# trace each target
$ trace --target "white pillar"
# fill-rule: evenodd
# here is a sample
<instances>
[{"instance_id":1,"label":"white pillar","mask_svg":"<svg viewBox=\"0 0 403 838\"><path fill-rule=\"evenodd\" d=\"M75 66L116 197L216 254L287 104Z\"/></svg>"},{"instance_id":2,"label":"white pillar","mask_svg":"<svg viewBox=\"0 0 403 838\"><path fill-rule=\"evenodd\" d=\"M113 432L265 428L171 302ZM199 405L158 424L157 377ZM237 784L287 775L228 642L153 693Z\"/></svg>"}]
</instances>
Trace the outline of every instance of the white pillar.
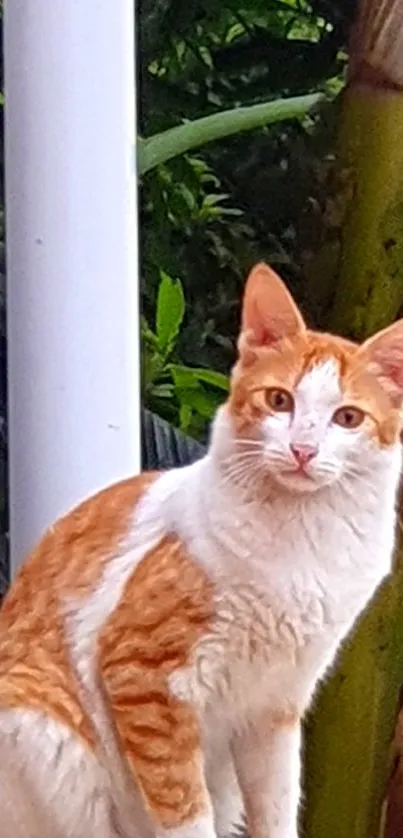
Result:
<instances>
[{"instance_id":1,"label":"white pillar","mask_svg":"<svg viewBox=\"0 0 403 838\"><path fill-rule=\"evenodd\" d=\"M135 130L134 0L8 0L5 5L6 193L8 304L10 513L11 573L47 526L78 501L106 485L139 470L139 395L137 213L134 147Z\"/></svg>"}]
</instances>

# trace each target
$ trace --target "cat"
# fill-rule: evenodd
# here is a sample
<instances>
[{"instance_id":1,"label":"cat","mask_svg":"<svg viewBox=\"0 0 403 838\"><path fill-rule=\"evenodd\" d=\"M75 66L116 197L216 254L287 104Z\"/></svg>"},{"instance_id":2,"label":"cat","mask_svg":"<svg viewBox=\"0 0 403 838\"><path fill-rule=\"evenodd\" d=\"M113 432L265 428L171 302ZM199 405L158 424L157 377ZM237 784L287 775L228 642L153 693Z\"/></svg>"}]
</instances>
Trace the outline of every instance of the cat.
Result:
<instances>
[{"instance_id":1,"label":"cat","mask_svg":"<svg viewBox=\"0 0 403 838\"><path fill-rule=\"evenodd\" d=\"M225 838L247 821L250 838L297 838L300 793L301 721L339 646L391 568L395 531L395 506L401 467L401 410L403 398L403 321L399 321L359 346L348 340L310 330L282 280L265 264L253 268L245 285L237 362L232 373L228 399L215 415L208 454L192 465L162 473L146 473L106 489L51 526L16 577L0 611L0 813L2 838Z\"/></svg>"}]
</instances>

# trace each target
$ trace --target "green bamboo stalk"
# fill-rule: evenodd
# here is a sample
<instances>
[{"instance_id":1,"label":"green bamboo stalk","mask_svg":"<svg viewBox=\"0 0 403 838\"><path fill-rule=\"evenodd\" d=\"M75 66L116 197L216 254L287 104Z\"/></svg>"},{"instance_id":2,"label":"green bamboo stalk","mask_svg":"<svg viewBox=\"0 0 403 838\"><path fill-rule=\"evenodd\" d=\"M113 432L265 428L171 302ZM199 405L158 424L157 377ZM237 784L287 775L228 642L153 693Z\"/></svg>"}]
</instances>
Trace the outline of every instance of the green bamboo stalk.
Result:
<instances>
[{"instance_id":1,"label":"green bamboo stalk","mask_svg":"<svg viewBox=\"0 0 403 838\"><path fill-rule=\"evenodd\" d=\"M253 129L284 120L302 117L321 101L322 96L315 94L292 98L276 100L247 107L241 107L216 113L209 116L185 123L145 139L140 137L138 141L137 159L138 171L141 176L152 168L194 148L239 132Z\"/></svg>"},{"instance_id":2,"label":"green bamboo stalk","mask_svg":"<svg viewBox=\"0 0 403 838\"><path fill-rule=\"evenodd\" d=\"M356 28L349 83L343 97L334 178L335 189L329 196L329 205L336 208L336 226L330 213L325 219L322 243L309 272L312 289L326 282L326 290L332 289L326 326L346 336L362 339L394 320L403 303L403 0L362 0L359 20ZM400 539L394 574L377 595L342 652L333 675L320 691L313 713L307 725L304 830L305 838L380 838L383 834L382 816L391 768L391 750L403 673L403 546ZM399 834L388 834L388 838L402 838Z\"/></svg>"},{"instance_id":3,"label":"green bamboo stalk","mask_svg":"<svg viewBox=\"0 0 403 838\"><path fill-rule=\"evenodd\" d=\"M347 200L345 220L340 237L340 258L338 266L338 279L329 322L331 328L360 339L387 325L395 319L403 302L403 94L394 90L374 89L368 86L353 85L346 90L341 122L339 165L343 167L347 177L341 179Z\"/></svg>"},{"instance_id":4,"label":"green bamboo stalk","mask_svg":"<svg viewBox=\"0 0 403 838\"><path fill-rule=\"evenodd\" d=\"M383 803L389 774L391 769L390 748L393 737L399 693L403 672L403 565L400 552L399 564L392 579L384 586L367 612L341 656L333 677L322 689L312 717L307 726L306 763L306 807L304 819L304 834L309 838L379 838Z\"/></svg>"}]
</instances>

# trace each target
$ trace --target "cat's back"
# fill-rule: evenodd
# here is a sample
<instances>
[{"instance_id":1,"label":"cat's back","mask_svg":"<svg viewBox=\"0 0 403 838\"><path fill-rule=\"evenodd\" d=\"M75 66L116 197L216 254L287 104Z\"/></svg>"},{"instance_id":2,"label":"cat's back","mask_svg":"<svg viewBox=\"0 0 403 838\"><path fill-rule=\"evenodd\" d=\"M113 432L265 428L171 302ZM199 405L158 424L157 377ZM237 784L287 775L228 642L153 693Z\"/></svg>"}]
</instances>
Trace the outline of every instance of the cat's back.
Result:
<instances>
[{"instance_id":1,"label":"cat's back","mask_svg":"<svg viewBox=\"0 0 403 838\"><path fill-rule=\"evenodd\" d=\"M61 687L71 695L75 692L70 665L63 606L69 599L84 600L100 583L104 570L111 558L123 550L138 506L150 487L159 477L158 472L148 472L111 486L86 500L50 527L21 568L3 602L0 611L0 704L15 705L22 700L41 704ZM41 674L40 690L37 686L39 670Z\"/></svg>"},{"instance_id":2,"label":"cat's back","mask_svg":"<svg viewBox=\"0 0 403 838\"><path fill-rule=\"evenodd\" d=\"M37 613L55 596L83 594L98 581L109 558L121 549L130 527L137 506L151 485L159 476L159 472L147 472L112 485L81 503L47 530L38 544L24 562L3 602L0 612L0 627L6 623L9 629L19 618L25 620Z\"/></svg>"}]
</instances>

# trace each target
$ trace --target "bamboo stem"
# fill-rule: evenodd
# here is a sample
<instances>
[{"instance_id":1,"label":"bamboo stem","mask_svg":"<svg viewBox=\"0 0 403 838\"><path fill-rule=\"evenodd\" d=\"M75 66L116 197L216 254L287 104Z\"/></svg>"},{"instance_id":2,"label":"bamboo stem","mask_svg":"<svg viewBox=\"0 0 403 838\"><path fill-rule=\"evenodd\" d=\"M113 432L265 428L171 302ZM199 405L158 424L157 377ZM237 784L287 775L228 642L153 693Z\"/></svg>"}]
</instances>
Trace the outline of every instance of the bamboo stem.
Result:
<instances>
[{"instance_id":1,"label":"bamboo stem","mask_svg":"<svg viewBox=\"0 0 403 838\"><path fill-rule=\"evenodd\" d=\"M394 320L403 304L403 0L362 0L353 36L348 85L343 96L336 158L320 247L309 271L313 289L319 286L325 274L328 289L334 288L333 297L328 297L327 326L346 336L362 339ZM391 769L391 750L403 670L403 547L401 543L395 573L376 597L343 651L333 676L320 692L314 713L308 725L306 764L307 807L304 816L305 838L377 838L384 833L385 800ZM400 838L400 833L387 832L389 838Z\"/></svg>"},{"instance_id":2,"label":"bamboo stem","mask_svg":"<svg viewBox=\"0 0 403 838\"><path fill-rule=\"evenodd\" d=\"M338 167L347 174L343 181L346 197L343 223L339 236L339 258L337 266L337 284L329 320L330 327L352 337L361 339L394 320L403 302L403 93L352 84L345 93L339 144Z\"/></svg>"},{"instance_id":3,"label":"bamboo stem","mask_svg":"<svg viewBox=\"0 0 403 838\"><path fill-rule=\"evenodd\" d=\"M377 838L380 828L383 802L390 770L390 751L403 668L403 564L401 560L394 576L384 587L362 620L354 636L343 651L335 674L322 690L308 726L306 762L306 784L308 805L305 814L305 835L309 838Z\"/></svg>"}]
</instances>

